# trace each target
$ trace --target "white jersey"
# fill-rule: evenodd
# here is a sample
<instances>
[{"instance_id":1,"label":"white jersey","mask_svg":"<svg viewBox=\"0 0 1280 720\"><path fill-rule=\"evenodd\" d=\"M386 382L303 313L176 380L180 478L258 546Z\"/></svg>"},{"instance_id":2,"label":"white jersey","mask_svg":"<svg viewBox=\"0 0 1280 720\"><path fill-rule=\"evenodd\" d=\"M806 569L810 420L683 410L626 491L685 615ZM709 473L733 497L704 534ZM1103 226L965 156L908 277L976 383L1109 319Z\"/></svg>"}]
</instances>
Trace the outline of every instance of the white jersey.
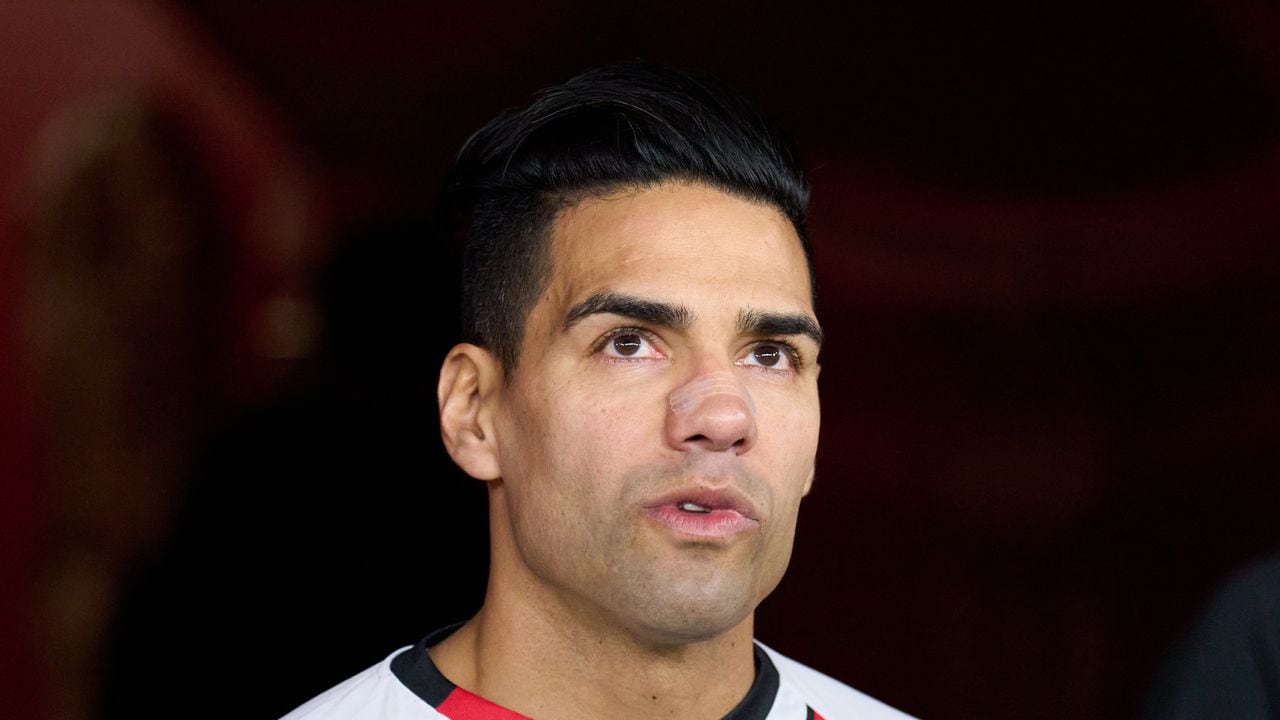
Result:
<instances>
[{"instance_id":1,"label":"white jersey","mask_svg":"<svg viewBox=\"0 0 1280 720\"><path fill-rule=\"evenodd\" d=\"M396 651L387 659L323 693L285 716L284 720L529 720L524 716L482 698L454 685L438 671L426 651L456 628L450 627L427 636L416 645ZM908 716L817 671L807 667L757 642L755 648L757 676L745 698L726 716L724 720L912 720Z\"/></svg>"}]
</instances>

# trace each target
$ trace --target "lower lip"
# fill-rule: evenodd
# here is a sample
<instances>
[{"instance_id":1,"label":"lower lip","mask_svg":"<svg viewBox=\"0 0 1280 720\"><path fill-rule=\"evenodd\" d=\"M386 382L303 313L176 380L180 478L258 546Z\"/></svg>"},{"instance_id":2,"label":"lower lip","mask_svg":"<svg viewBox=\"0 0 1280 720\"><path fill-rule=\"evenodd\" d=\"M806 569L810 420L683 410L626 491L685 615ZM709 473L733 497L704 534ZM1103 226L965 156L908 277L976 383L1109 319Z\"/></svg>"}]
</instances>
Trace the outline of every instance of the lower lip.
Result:
<instances>
[{"instance_id":1,"label":"lower lip","mask_svg":"<svg viewBox=\"0 0 1280 720\"><path fill-rule=\"evenodd\" d=\"M681 534L704 538L726 538L757 527L758 522L732 510L719 509L706 513L692 513L681 510L673 505L665 505L646 509L647 514L662 524Z\"/></svg>"}]
</instances>

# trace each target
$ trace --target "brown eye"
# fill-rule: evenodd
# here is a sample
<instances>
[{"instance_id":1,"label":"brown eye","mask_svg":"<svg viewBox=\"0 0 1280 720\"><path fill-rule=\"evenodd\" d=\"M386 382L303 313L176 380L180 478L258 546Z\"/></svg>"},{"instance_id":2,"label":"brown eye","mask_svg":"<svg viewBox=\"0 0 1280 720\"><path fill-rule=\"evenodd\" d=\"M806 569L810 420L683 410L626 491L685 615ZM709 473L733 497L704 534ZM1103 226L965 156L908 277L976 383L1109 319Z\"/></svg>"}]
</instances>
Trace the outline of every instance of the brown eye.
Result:
<instances>
[{"instance_id":1,"label":"brown eye","mask_svg":"<svg viewBox=\"0 0 1280 720\"><path fill-rule=\"evenodd\" d=\"M737 361L739 365L759 367L774 371L785 372L790 372L798 370L800 363L795 350L785 343L773 342L761 342L752 346L748 352Z\"/></svg>"},{"instance_id":2,"label":"brown eye","mask_svg":"<svg viewBox=\"0 0 1280 720\"><path fill-rule=\"evenodd\" d=\"M664 354L654 345L654 340L646 331L630 328L619 328L609 334L596 345L592 352L619 360L633 361L656 360L665 358Z\"/></svg>"},{"instance_id":3,"label":"brown eye","mask_svg":"<svg viewBox=\"0 0 1280 720\"><path fill-rule=\"evenodd\" d=\"M622 356L627 357L634 356L642 348L644 341L642 337L636 334L626 334L614 337L611 342L611 346L616 354Z\"/></svg>"},{"instance_id":4,"label":"brown eye","mask_svg":"<svg viewBox=\"0 0 1280 720\"><path fill-rule=\"evenodd\" d=\"M758 364L767 367L776 367L782 359L782 349L775 345L761 345L752 350L754 358Z\"/></svg>"}]
</instances>

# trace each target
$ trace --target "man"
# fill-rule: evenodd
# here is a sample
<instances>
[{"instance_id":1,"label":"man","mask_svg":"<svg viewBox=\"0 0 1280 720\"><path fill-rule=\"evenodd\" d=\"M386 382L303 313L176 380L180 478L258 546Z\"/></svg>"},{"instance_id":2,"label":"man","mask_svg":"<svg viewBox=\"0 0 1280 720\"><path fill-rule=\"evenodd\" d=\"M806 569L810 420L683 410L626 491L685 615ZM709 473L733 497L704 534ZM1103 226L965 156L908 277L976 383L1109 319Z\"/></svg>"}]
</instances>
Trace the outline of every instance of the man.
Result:
<instances>
[{"instance_id":1,"label":"man","mask_svg":"<svg viewBox=\"0 0 1280 720\"><path fill-rule=\"evenodd\" d=\"M464 472L488 484L491 549L489 585L482 609L463 625L441 630L295 710L289 720L446 718L764 718L774 720L907 717L752 640L753 611L780 581L789 559L799 504L812 484L819 423L817 358L823 336L814 314L811 264L804 226L808 189L790 151L744 101L713 82L650 66L631 64L596 69L545 92L527 108L503 114L478 132L464 147L444 193L456 232L464 236L464 342L444 359L438 387L441 429L447 451Z\"/></svg>"}]
</instances>

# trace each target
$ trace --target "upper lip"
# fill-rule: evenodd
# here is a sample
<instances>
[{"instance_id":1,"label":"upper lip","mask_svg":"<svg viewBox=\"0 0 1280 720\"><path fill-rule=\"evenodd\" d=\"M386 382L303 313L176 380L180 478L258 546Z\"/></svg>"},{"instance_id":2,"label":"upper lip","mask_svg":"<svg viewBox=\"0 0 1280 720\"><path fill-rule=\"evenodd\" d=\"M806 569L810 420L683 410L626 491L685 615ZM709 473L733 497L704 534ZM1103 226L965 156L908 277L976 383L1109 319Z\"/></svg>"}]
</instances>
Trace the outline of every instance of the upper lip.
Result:
<instances>
[{"instance_id":1,"label":"upper lip","mask_svg":"<svg viewBox=\"0 0 1280 720\"><path fill-rule=\"evenodd\" d=\"M757 511L751 499L734 485L717 485L698 483L681 487L665 493L646 503L647 507L652 508L689 502L711 509L732 510L751 520L758 520Z\"/></svg>"}]
</instances>

